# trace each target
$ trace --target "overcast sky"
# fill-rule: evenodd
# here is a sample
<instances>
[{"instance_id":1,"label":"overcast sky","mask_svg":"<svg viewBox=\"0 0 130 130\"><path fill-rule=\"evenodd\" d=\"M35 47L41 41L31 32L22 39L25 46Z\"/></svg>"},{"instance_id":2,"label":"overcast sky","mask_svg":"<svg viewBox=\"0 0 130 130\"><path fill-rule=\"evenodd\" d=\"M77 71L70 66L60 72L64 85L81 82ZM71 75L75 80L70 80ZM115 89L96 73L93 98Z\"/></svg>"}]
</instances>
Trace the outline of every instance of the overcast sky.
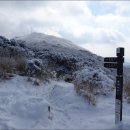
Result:
<instances>
[{"instance_id":1,"label":"overcast sky","mask_svg":"<svg viewBox=\"0 0 130 130\"><path fill-rule=\"evenodd\" d=\"M130 62L130 1L113 1L115 2L109 1L60 1L62 2L56 1L4 1L0 1L0 35L3 35L9 38L16 36L28 34L32 32L39 32L53 35L65 38L70 40L74 43L87 49L99 55L104 56L115 56L116 47L125 47L126 51L125 56L126 54L126 60Z\"/></svg>"}]
</instances>

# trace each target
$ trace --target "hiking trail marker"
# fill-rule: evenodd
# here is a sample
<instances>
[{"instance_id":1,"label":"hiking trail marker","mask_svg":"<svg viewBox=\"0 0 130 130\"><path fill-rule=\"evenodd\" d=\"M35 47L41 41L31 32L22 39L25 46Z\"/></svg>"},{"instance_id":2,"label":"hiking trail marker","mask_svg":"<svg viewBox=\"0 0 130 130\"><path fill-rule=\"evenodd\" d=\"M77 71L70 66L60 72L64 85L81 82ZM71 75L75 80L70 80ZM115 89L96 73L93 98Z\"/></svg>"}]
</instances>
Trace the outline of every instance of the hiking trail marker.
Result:
<instances>
[{"instance_id":1,"label":"hiking trail marker","mask_svg":"<svg viewBox=\"0 0 130 130\"><path fill-rule=\"evenodd\" d=\"M121 48L117 48L116 53L117 57L108 57L104 58L104 67L108 68L112 68L117 69L116 84L116 95L115 99L116 97L115 102L115 123L117 123L121 121L122 121L122 106L123 90L123 70L124 56L123 58L124 54L124 48L120 47Z\"/></svg>"}]
</instances>

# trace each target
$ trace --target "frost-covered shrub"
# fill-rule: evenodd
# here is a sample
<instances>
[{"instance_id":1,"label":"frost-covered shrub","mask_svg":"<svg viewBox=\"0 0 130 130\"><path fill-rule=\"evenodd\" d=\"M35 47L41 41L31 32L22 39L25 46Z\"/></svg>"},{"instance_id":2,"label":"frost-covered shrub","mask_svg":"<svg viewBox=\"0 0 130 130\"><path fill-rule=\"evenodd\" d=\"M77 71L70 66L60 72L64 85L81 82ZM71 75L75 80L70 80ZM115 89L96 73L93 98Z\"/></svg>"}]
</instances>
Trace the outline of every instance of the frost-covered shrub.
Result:
<instances>
[{"instance_id":1,"label":"frost-covered shrub","mask_svg":"<svg viewBox=\"0 0 130 130\"><path fill-rule=\"evenodd\" d=\"M87 67L81 70L82 71L77 71L75 74L75 79L74 81L76 85L80 86L82 84L86 83L86 82L90 84L91 86L95 87L97 91L96 92L95 94L99 93L102 94L106 94L111 91L114 85L114 81L111 79L111 75L109 78L109 75L106 75L106 71L105 73L101 68L97 68Z\"/></svg>"},{"instance_id":2,"label":"frost-covered shrub","mask_svg":"<svg viewBox=\"0 0 130 130\"><path fill-rule=\"evenodd\" d=\"M28 60L26 66L26 72L29 77L34 77L42 81L49 81L49 79L57 77L56 76L56 72L50 70L48 66L43 64L45 63L40 59L30 59L32 60Z\"/></svg>"},{"instance_id":3,"label":"frost-covered shrub","mask_svg":"<svg viewBox=\"0 0 130 130\"><path fill-rule=\"evenodd\" d=\"M99 68L86 67L80 71L78 71L76 72L74 78L75 76L74 82L75 88L77 92L85 97L91 102L95 102L95 95L100 94L106 95L107 93L111 92L111 89L112 91L114 85L114 81L111 79L111 75L109 78L109 75L106 75L106 71L105 73L101 68Z\"/></svg>"},{"instance_id":4,"label":"frost-covered shrub","mask_svg":"<svg viewBox=\"0 0 130 130\"><path fill-rule=\"evenodd\" d=\"M0 46L5 47L11 42L6 38L2 36L0 36Z\"/></svg>"},{"instance_id":5,"label":"frost-covered shrub","mask_svg":"<svg viewBox=\"0 0 130 130\"><path fill-rule=\"evenodd\" d=\"M10 42L9 42L11 46L17 46L17 41L16 43L15 39L11 39Z\"/></svg>"},{"instance_id":6,"label":"frost-covered shrub","mask_svg":"<svg viewBox=\"0 0 130 130\"><path fill-rule=\"evenodd\" d=\"M38 75L38 72L39 74L42 69L42 61L39 59L30 59L32 60L28 60L26 66L26 71L29 76Z\"/></svg>"}]
</instances>

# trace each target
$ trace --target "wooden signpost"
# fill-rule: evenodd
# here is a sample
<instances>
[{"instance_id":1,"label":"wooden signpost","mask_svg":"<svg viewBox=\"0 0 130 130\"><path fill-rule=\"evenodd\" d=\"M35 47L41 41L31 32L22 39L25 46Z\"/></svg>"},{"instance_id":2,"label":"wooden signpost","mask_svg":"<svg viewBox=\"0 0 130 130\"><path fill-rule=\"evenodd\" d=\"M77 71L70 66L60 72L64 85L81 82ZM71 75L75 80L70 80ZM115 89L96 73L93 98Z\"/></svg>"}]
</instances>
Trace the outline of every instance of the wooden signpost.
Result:
<instances>
[{"instance_id":1,"label":"wooden signpost","mask_svg":"<svg viewBox=\"0 0 130 130\"><path fill-rule=\"evenodd\" d=\"M121 121L122 121L122 105L123 89L123 70L124 56L123 58L124 54L124 48L117 48L117 52L116 53L117 57L108 57L104 58L104 67L108 68L112 68L117 69L116 84L116 92L115 107L115 123L117 123Z\"/></svg>"}]
</instances>

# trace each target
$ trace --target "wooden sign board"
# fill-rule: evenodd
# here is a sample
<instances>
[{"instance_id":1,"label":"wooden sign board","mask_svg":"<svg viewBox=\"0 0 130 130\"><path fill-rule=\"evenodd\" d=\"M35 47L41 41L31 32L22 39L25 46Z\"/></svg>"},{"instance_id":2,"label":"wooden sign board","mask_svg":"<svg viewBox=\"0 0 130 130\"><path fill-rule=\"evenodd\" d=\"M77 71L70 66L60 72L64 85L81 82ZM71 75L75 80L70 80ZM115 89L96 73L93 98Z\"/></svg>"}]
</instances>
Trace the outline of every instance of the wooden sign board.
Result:
<instances>
[{"instance_id":1,"label":"wooden sign board","mask_svg":"<svg viewBox=\"0 0 130 130\"><path fill-rule=\"evenodd\" d=\"M109 68L116 68L117 70L117 63L104 63L104 67Z\"/></svg>"},{"instance_id":2,"label":"wooden sign board","mask_svg":"<svg viewBox=\"0 0 130 130\"><path fill-rule=\"evenodd\" d=\"M121 121L122 121L122 106L123 90L123 70L124 56L123 58L124 54L124 48L120 47L122 48L117 48L116 54L117 52L117 57L108 57L104 58L104 67L108 68L112 68L117 69L116 84L116 92L115 107L115 123L117 123Z\"/></svg>"},{"instance_id":3,"label":"wooden sign board","mask_svg":"<svg viewBox=\"0 0 130 130\"><path fill-rule=\"evenodd\" d=\"M104 62L117 62L117 57L106 57L105 59L104 57Z\"/></svg>"}]
</instances>

